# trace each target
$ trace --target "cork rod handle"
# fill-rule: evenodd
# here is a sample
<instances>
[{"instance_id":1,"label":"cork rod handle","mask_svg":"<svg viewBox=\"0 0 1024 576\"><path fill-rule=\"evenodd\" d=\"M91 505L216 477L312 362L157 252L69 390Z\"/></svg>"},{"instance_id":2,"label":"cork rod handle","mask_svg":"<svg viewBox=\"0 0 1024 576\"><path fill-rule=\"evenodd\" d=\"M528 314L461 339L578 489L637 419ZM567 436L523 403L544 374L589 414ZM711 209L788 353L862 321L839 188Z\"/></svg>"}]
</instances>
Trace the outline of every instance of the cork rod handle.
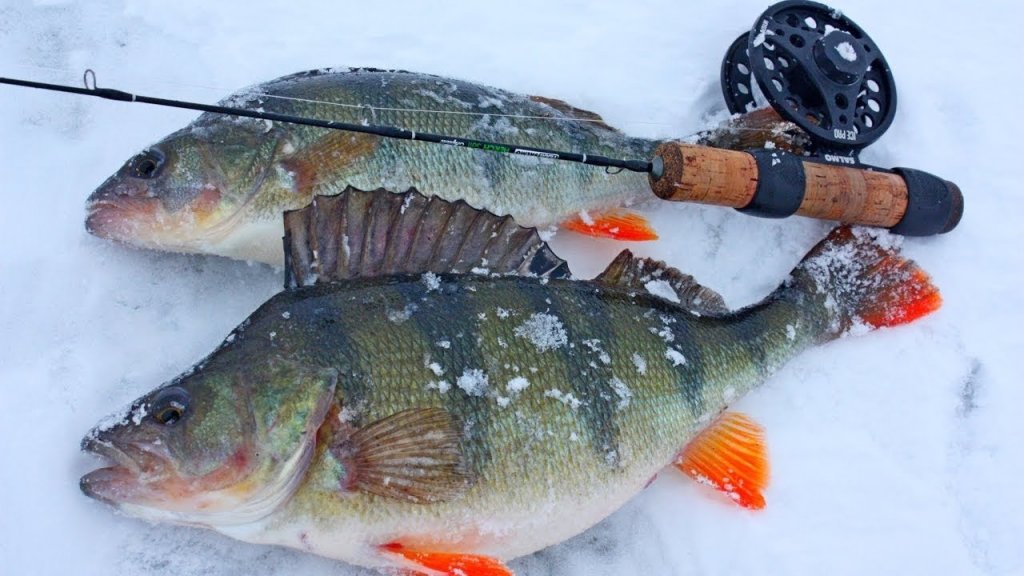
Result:
<instances>
[{"instance_id":1,"label":"cork rod handle","mask_svg":"<svg viewBox=\"0 0 1024 576\"><path fill-rule=\"evenodd\" d=\"M776 150L733 151L667 141L658 147L650 184L655 194L666 200L704 203L732 207L751 215L779 218L796 214L814 218L888 228L899 234L921 236L947 232L956 226L962 214L963 197L956 185L924 172L908 169L896 169L892 172L826 164Z\"/></svg>"}]
</instances>

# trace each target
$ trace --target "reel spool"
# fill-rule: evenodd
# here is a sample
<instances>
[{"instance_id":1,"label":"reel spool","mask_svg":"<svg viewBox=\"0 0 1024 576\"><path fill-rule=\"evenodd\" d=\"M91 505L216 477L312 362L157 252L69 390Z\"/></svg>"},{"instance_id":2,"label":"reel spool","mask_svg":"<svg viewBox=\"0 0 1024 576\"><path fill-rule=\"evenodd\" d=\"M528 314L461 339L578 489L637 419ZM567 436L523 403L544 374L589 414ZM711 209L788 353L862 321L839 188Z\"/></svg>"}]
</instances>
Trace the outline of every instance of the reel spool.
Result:
<instances>
[{"instance_id":1,"label":"reel spool","mask_svg":"<svg viewBox=\"0 0 1024 576\"><path fill-rule=\"evenodd\" d=\"M761 15L750 32L740 36L728 49L722 64L721 81L724 96L730 113L745 113L759 106L757 94L761 94L780 115L805 131L820 150L852 155L877 139L890 127L896 111L896 89L891 71L879 48L861 28L847 17L825 5L804 0L787 0L772 6Z\"/></svg>"}]
</instances>

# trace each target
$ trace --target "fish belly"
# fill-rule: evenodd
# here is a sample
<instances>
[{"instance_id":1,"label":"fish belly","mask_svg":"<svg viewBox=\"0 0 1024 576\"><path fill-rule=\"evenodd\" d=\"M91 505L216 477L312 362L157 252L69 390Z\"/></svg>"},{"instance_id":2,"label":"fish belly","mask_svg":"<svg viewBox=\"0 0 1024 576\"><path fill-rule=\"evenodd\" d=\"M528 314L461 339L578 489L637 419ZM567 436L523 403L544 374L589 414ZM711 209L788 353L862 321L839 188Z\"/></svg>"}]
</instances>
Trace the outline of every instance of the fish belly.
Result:
<instances>
[{"instance_id":1,"label":"fish belly","mask_svg":"<svg viewBox=\"0 0 1024 576\"><path fill-rule=\"evenodd\" d=\"M533 553L576 536L609 516L642 490L657 470L612 485L588 486L586 498L564 496L535 501L533 505L525 508L511 507L507 502L475 503L466 502L443 513L409 510L397 510L390 514L377 514L378 520L368 524L365 518L352 516L337 518L328 524L318 517L292 517L286 522L277 521L270 525L238 527L219 530L234 538L255 543L284 546L366 567L383 568L394 566L395 558L380 551L383 545L396 542L413 549L488 556L506 561Z\"/></svg>"}]
</instances>

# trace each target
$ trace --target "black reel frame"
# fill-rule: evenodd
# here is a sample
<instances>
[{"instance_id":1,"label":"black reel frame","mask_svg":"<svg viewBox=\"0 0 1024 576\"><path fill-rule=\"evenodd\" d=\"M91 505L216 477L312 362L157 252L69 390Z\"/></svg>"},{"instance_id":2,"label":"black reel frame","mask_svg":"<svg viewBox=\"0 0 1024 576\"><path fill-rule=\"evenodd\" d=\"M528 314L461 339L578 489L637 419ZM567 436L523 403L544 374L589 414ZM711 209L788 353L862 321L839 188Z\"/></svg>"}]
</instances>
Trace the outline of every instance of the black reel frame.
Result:
<instances>
[{"instance_id":1,"label":"black reel frame","mask_svg":"<svg viewBox=\"0 0 1024 576\"><path fill-rule=\"evenodd\" d=\"M814 155L841 164L859 164L858 152L881 136L890 126L896 112L896 91L892 73L880 49L858 25L834 9L819 3L803 0L787 0L772 6L759 17L751 31L737 38L728 49L721 68L722 89L729 110L733 113L745 113L759 106L755 96L758 90L771 106L785 119L794 123L809 135L815 147Z\"/></svg>"}]
</instances>

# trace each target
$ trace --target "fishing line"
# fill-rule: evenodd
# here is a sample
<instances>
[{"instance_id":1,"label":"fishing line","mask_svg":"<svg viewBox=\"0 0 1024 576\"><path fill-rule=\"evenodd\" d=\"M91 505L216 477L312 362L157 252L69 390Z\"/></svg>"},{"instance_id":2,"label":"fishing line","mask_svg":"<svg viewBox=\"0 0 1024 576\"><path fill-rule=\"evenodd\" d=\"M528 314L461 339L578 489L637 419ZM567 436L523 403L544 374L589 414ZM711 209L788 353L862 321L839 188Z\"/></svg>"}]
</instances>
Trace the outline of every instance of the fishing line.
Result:
<instances>
[{"instance_id":1,"label":"fishing line","mask_svg":"<svg viewBox=\"0 0 1024 576\"><path fill-rule=\"evenodd\" d=\"M388 138L419 141L493 152L567 161L608 168L626 169L635 172L650 173L654 167L651 161L645 160L614 159L599 155L561 151L520 145L515 145L408 130L392 126L365 124L359 124L302 117L248 109L152 97L130 93L115 89L97 87L95 72L89 69L82 75L86 88L0 77L0 84L97 97L124 102L137 102L161 106L289 123L375 135Z\"/></svg>"},{"instance_id":2,"label":"fishing line","mask_svg":"<svg viewBox=\"0 0 1024 576\"><path fill-rule=\"evenodd\" d=\"M352 104L263 93L253 90L252 96L261 98L308 103L354 109L376 111L469 116L564 122L593 123L605 123L600 119L574 118L569 117L561 118L547 116L510 114L493 112L481 112L390 107L381 107L364 104ZM231 93L232 89L204 85L185 83L178 83L149 76L135 76L137 78L171 87L184 88L196 88L220 94ZM638 125L664 127L671 127L672 123L632 120L623 120L618 123L624 125ZM63 68L29 65L15 65L22 68L60 72L69 75L73 74L70 70ZM699 135L695 133L682 137L686 138ZM247 93L243 90L234 92L242 94Z\"/></svg>"}]
</instances>

